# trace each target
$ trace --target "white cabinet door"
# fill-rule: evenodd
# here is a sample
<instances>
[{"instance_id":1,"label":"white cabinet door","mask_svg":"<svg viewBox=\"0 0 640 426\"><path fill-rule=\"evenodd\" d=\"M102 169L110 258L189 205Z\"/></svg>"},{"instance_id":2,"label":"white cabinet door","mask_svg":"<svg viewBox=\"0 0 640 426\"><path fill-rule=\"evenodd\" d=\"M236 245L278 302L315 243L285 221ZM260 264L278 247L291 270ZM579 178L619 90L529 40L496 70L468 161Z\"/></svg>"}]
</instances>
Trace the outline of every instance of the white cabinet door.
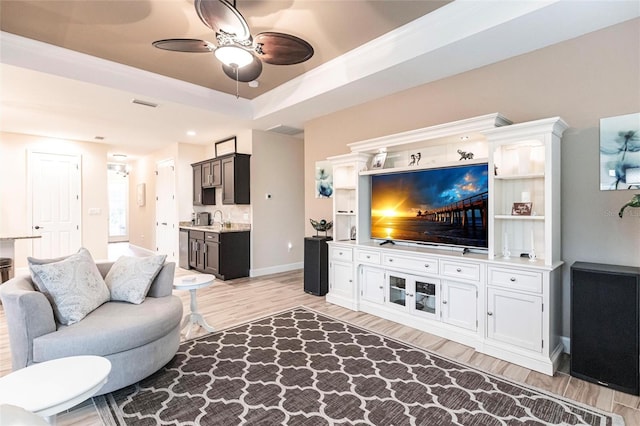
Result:
<instances>
[{"instance_id":1,"label":"white cabinet door","mask_svg":"<svg viewBox=\"0 0 640 426\"><path fill-rule=\"evenodd\" d=\"M360 282L361 288L361 296L363 300L381 304L385 302L385 292L384 288L385 278L385 271L380 269L369 267L362 267L361 270Z\"/></svg>"},{"instance_id":2,"label":"white cabinet door","mask_svg":"<svg viewBox=\"0 0 640 426\"><path fill-rule=\"evenodd\" d=\"M439 315L438 290L440 286L440 280L432 278L421 277L389 271L386 275L387 296L388 305L396 307L414 315L430 319L437 319Z\"/></svg>"},{"instance_id":3,"label":"white cabinet door","mask_svg":"<svg viewBox=\"0 0 640 426\"><path fill-rule=\"evenodd\" d=\"M353 277L352 264L348 263L332 261L330 264L330 287L329 292L345 297L353 298Z\"/></svg>"},{"instance_id":4,"label":"white cabinet door","mask_svg":"<svg viewBox=\"0 0 640 426\"><path fill-rule=\"evenodd\" d=\"M492 339L537 352L541 352L542 346L542 300L540 296L518 293L491 287L487 287L487 338Z\"/></svg>"},{"instance_id":5,"label":"white cabinet door","mask_svg":"<svg viewBox=\"0 0 640 426\"><path fill-rule=\"evenodd\" d=\"M407 290L411 280L411 277L407 275L390 271L386 275L386 279L385 288L387 305L406 311L407 309L407 300L409 293Z\"/></svg>"},{"instance_id":6,"label":"white cabinet door","mask_svg":"<svg viewBox=\"0 0 640 426\"><path fill-rule=\"evenodd\" d=\"M475 331L477 330L477 287L472 284L449 281L443 281L442 286L441 303L442 321L449 324Z\"/></svg>"},{"instance_id":7,"label":"white cabinet door","mask_svg":"<svg viewBox=\"0 0 640 426\"><path fill-rule=\"evenodd\" d=\"M412 277L409 287L410 292L407 294L408 298L408 303L412 314L424 317L430 319L438 319L440 312L438 299L439 297L440 280L432 278L418 277Z\"/></svg>"}]
</instances>

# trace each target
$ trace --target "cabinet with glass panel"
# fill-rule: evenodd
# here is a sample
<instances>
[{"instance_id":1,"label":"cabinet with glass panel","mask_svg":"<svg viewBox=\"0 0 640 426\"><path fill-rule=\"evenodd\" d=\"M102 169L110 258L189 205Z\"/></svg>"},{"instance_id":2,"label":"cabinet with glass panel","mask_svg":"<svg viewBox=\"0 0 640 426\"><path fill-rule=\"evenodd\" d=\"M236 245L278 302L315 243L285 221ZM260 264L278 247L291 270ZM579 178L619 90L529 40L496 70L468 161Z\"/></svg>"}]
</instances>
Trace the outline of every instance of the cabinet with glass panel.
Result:
<instances>
[{"instance_id":1,"label":"cabinet with glass panel","mask_svg":"<svg viewBox=\"0 0 640 426\"><path fill-rule=\"evenodd\" d=\"M387 276L388 304L407 311L413 314L433 319L438 318L439 314L438 289L440 286L440 280L432 278L419 277L395 272L388 272Z\"/></svg>"}]
</instances>

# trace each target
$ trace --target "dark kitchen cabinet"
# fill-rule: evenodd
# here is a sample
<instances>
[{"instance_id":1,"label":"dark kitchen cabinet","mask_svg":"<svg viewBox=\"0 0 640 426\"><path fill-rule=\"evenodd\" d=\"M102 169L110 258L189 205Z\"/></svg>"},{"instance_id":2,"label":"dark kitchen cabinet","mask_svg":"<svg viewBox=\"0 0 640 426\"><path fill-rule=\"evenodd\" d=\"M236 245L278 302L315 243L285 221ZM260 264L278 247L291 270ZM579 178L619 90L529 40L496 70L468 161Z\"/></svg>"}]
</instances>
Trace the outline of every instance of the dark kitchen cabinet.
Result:
<instances>
[{"instance_id":1,"label":"dark kitchen cabinet","mask_svg":"<svg viewBox=\"0 0 640 426\"><path fill-rule=\"evenodd\" d=\"M221 158L222 180L222 204L250 204L250 155L246 154L233 154Z\"/></svg>"},{"instance_id":2,"label":"dark kitchen cabinet","mask_svg":"<svg viewBox=\"0 0 640 426\"><path fill-rule=\"evenodd\" d=\"M204 180L203 168L204 164L211 164L209 163L196 163L192 164L193 174L192 184L193 186L193 205L215 205L215 188L203 187L203 178Z\"/></svg>"},{"instance_id":3,"label":"dark kitchen cabinet","mask_svg":"<svg viewBox=\"0 0 640 426\"><path fill-rule=\"evenodd\" d=\"M246 154L232 154L192 164L193 170L193 205L216 205L216 191L222 191L221 199L223 204L250 204L250 155Z\"/></svg>"},{"instance_id":4,"label":"dark kitchen cabinet","mask_svg":"<svg viewBox=\"0 0 640 426\"><path fill-rule=\"evenodd\" d=\"M202 205L202 166L203 165L199 164L192 165L193 173L193 205Z\"/></svg>"},{"instance_id":5,"label":"dark kitchen cabinet","mask_svg":"<svg viewBox=\"0 0 640 426\"><path fill-rule=\"evenodd\" d=\"M222 185L221 162L217 159L213 160L202 163L202 177L201 175L202 187L205 188L218 187Z\"/></svg>"},{"instance_id":6,"label":"dark kitchen cabinet","mask_svg":"<svg viewBox=\"0 0 640 426\"><path fill-rule=\"evenodd\" d=\"M218 253L218 271L213 273L217 277L223 280L249 276L250 256L250 234L247 230L242 232L224 232L217 234L219 236ZM209 258L212 269L215 264L215 256L212 252Z\"/></svg>"},{"instance_id":7,"label":"dark kitchen cabinet","mask_svg":"<svg viewBox=\"0 0 640 426\"><path fill-rule=\"evenodd\" d=\"M189 266L194 269L199 270L203 270L205 261L204 256L204 241L205 233L202 231L189 231Z\"/></svg>"},{"instance_id":8,"label":"dark kitchen cabinet","mask_svg":"<svg viewBox=\"0 0 640 426\"><path fill-rule=\"evenodd\" d=\"M224 280L249 276L250 258L250 231L226 232L209 232L189 230L189 263L190 267L204 273L214 274L217 278Z\"/></svg>"},{"instance_id":9,"label":"dark kitchen cabinet","mask_svg":"<svg viewBox=\"0 0 640 426\"><path fill-rule=\"evenodd\" d=\"M219 259L220 233L206 233L205 236L204 247L205 251L204 256L204 272L216 275L220 274L219 273Z\"/></svg>"}]
</instances>

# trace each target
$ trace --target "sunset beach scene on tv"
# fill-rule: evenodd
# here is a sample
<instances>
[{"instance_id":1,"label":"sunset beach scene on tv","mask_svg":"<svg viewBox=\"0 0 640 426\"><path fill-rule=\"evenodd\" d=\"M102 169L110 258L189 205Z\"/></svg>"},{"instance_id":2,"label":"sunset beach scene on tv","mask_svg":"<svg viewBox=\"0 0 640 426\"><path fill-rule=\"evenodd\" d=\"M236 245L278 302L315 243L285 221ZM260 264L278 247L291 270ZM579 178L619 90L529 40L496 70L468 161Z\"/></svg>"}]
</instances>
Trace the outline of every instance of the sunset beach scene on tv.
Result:
<instances>
[{"instance_id":1,"label":"sunset beach scene on tv","mask_svg":"<svg viewBox=\"0 0 640 426\"><path fill-rule=\"evenodd\" d=\"M485 163L387 174L371 175L371 238L395 241L394 240L478 248L487 248L488 184L488 165Z\"/></svg>"}]
</instances>

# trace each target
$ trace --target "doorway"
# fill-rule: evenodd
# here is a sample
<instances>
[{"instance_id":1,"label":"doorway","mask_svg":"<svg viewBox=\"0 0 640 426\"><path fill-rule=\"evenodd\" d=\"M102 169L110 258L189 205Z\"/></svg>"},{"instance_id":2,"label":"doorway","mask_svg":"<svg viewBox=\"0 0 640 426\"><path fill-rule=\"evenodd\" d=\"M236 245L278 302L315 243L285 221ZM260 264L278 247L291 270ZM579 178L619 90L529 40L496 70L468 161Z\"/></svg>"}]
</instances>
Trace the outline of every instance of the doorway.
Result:
<instances>
[{"instance_id":1,"label":"doorway","mask_svg":"<svg viewBox=\"0 0 640 426\"><path fill-rule=\"evenodd\" d=\"M129 240L128 222L129 212L129 173L126 164L107 164L109 219L109 234L108 239L109 243L120 242L125 242Z\"/></svg>"},{"instance_id":2,"label":"doorway","mask_svg":"<svg viewBox=\"0 0 640 426\"><path fill-rule=\"evenodd\" d=\"M70 254L78 250L81 245L81 155L71 155L36 152L29 152L28 159L28 198L32 232L42 237L32 240L33 256L39 258L53 258Z\"/></svg>"}]
</instances>

